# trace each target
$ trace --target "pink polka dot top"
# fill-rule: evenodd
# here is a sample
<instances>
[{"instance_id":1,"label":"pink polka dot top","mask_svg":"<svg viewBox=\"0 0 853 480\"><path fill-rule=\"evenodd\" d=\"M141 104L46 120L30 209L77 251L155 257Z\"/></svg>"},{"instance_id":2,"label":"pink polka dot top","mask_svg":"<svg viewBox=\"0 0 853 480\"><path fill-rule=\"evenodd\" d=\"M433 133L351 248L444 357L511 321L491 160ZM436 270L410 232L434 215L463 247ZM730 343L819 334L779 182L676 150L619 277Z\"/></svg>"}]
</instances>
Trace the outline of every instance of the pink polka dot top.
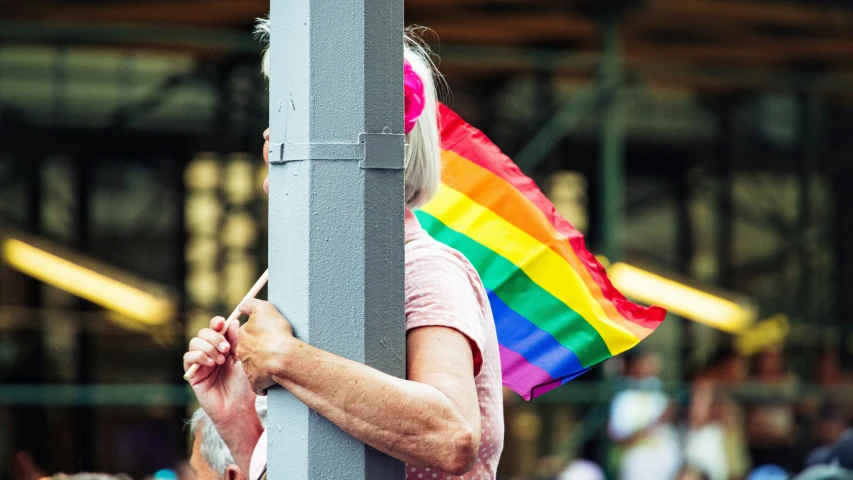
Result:
<instances>
[{"instance_id":1,"label":"pink polka dot top","mask_svg":"<svg viewBox=\"0 0 853 480\"><path fill-rule=\"evenodd\" d=\"M479 276L468 260L459 252L431 238L411 211L406 210L405 288L406 302L406 330L427 326L440 326L453 328L467 336L475 348L475 376L481 419L481 441L477 461L473 469L465 475L455 476L433 469L411 465L406 466L406 480L494 480L503 445L504 434L500 356L494 322L487 295Z\"/></svg>"},{"instance_id":2,"label":"pink polka dot top","mask_svg":"<svg viewBox=\"0 0 853 480\"><path fill-rule=\"evenodd\" d=\"M431 468L406 464L406 480L495 480L498 461L503 448L504 432L500 359L495 327L487 295L478 274L468 260L459 252L433 239L420 225L414 214L407 209L405 215L406 240L405 255L405 308L406 330L430 326L437 326L453 328L468 337L474 350L475 366L475 378L481 418L481 442L476 463L473 469L464 475L456 476ZM258 443L251 460L250 479L259 478L267 461L267 436L265 431Z\"/></svg>"}]
</instances>

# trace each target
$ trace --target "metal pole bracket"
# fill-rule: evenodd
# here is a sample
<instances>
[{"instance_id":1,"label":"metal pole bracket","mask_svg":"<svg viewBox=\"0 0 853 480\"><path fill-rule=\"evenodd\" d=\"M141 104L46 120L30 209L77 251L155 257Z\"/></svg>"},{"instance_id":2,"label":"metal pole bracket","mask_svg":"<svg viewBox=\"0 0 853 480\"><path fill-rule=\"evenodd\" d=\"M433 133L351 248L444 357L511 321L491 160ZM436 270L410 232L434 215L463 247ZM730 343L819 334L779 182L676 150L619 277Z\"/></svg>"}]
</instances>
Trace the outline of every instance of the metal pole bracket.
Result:
<instances>
[{"instance_id":1,"label":"metal pole bracket","mask_svg":"<svg viewBox=\"0 0 853 480\"><path fill-rule=\"evenodd\" d=\"M270 145L270 163L277 164L294 161L315 160L361 160L364 153L360 143L318 143L275 143Z\"/></svg>"},{"instance_id":2,"label":"metal pole bracket","mask_svg":"<svg viewBox=\"0 0 853 480\"><path fill-rule=\"evenodd\" d=\"M314 160L339 161L361 161L361 167L367 169L393 169L400 170L404 168L405 134L379 133L373 134L363 133L359 135L359 143L275 143L270 145L270 163L277 164L293 161Z\"/></svg>"},{"instance_id":3,"label":"metal pole bracket","mask_svg":"<svg viewBox=\"0 0 853 480\"><path fill-rule=\"evenodd\" d=\"M360 136L360 143L363 144L363 155L361 168L370 169L387 169L400 170L404 169L405 141L405 134L382 133L374 134L362 133Z\"/></svg>"}]
</instances>

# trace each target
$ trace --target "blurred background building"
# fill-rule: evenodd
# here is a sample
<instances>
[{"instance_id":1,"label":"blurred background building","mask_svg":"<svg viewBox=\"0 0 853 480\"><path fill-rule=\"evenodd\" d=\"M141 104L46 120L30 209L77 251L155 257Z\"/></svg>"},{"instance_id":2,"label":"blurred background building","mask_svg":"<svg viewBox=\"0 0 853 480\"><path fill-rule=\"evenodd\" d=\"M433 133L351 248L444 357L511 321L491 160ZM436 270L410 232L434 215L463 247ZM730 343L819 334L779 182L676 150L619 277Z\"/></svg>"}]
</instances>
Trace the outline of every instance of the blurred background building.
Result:
<instances>
[{"instance_id":1,"label":"blurred background building","mask_svg":"<svg viewBox=\"0 0 853 480\"><path fill-rule=\"evenodd\" d=\"M742 321L708 321L697 308L678 308L638 354L615 360L531 404L507 397L507 445L500 469L509 478L555 478L576 459L592 459L616 479L644 437L660 457L688 464L712 479L743 478L751 466L770 462L798 471L812 448L837 441L853 416L850 369L853 356L853 163L853 7L843 0L406 0L406 23L425 26L450 89L443 100L486 133L546 190L561 213L586 234L592 251L725 299L750 314ZM264 175L261 134L267 124L268 95L258 67L262 46L251 37L253 21L268 12L268 2L255 0L32 0L0 3L0 433L0 478L38 478L41 472L122 471L139 478L178 465L186 455L187 439L183 424L193 397L182 381L180 360L188 337L214 314L228 313L266 266L266 199L259 185ZM617 393L651 393L652 411L622 413ZM645 425L619 424L623 416L649 418ZM726 469L706 454L720 450Z\"/></svg>"}]
</instances>

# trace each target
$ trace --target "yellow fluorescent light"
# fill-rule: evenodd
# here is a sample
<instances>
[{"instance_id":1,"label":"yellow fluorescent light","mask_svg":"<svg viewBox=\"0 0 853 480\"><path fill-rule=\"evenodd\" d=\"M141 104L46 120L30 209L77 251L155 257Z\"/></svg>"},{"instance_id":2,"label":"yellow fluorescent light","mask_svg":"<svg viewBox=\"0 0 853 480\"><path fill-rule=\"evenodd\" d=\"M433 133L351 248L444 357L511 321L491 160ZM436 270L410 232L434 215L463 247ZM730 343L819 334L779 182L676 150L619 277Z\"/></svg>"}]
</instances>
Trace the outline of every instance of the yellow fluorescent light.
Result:
<instances>
[{"instance_id":1,"label":"yellow fluorescent light","mask_svg":"<svg viewBox=\"0 0 853 480\"><path fill-rule=\"evenodd\" d=\"M744 307L737 303L623 263L616 263L607 271L612 284L625 295L640 302L658 305L665 308L670 312L697 322L732 333L740 332L755 321L756 313L752 310Z\"/></svg>"},{"instance_id":2,"label":"yellow fluorescent light","mask_svg":"<svg viewBox=\"0 0 853 480\"><path fill-rule=\"evenodd\" d=\"M165 323L172 317L174 310L170 302L64 259L16 239L7 239L3 245L4 256L11 267L25 274L106 308L149 325L159 325Z\"/></svg>"}]
</instances>

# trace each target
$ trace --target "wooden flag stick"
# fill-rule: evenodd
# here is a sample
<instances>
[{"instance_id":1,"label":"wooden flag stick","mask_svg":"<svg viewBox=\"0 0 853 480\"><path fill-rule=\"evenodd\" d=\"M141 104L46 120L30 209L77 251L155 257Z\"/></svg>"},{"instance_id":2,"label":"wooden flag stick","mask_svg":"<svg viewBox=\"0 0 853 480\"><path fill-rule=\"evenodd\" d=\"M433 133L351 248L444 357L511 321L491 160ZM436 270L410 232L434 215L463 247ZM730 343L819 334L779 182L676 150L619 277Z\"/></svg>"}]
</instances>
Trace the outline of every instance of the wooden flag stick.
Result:
<instances>
[{"instance_id":1,"label":"wooden flag stick","mask_svg":"<svg viewBox=\"0 0 853 480\"><path fill-rule=\"evenodd\" d=\"M268 281L269 270L267 269L244 297L238 304L236 308L226 320L220 333L225 334L228 330L230 328L231 322L236 321L240 315L240 307L248 300L257 296L261 289L265 286ZM190 380L195 374L200 367L200 364L193 364L187 371L184 376L184 380ZM229 354L233 354L233 352L229 352Z\"/></svg>"}]
</instances>

